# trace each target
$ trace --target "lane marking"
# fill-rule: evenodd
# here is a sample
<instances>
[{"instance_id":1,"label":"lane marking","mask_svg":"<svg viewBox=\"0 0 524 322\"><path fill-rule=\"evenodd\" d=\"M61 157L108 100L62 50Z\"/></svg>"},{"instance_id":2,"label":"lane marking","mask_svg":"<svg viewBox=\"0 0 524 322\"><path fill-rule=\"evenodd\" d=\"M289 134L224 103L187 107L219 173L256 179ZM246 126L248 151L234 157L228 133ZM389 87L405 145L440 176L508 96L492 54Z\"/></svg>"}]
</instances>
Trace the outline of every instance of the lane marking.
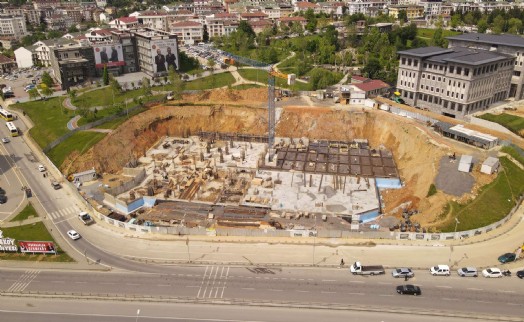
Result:
<instances>
[{"instance_id":1,"label":"lane marking","mask_svg":"<svg viewBox=\"0 0 524 322\"><path fill-rule=\"evenodd\" d=\"M321 291L322 294L334 294L337 292L331 291Z\"/></svg>"},{"instance_id":2,"label":"lane marking","mask_svg":"<svg viewBox=\"0 0 524 322\"><path fill-rule=\"evenodd\" d=\"M443 288L450 289L453 287L449 286L435 286L438 288Z\"/></svg>"},{"instance_id":3,"label":"lane marking","mask_svg":"<svg viewBox=\"0 0 524 322\"><path fill-rule=\"evenodd\" d=\"M467 288L467 290L481 291L484 289L476 288Z\"/></svg>"},{"instance_id":4,"label":"lane marking","mask_svg":"<svg viewBox=\"0 0 524 322\"><path fill-rule=\"evenodd\" d=\"M362 281L348 281L351 283L357 283L362 284L366 282Z\"/></svg>"},{"instance_id":5,"label":"lane marking","mask_svg":"<svg viewBox=\"0 0 524 322\"><path fill-rule=\"evenodd\" d=\"M242 288L240 289L247 290L255 290L255 288Z\"/></svg>"},{"instance_id":6,"label":"lane marking","mask_svg":"<svg viewBox=\"0 0 524 322\"><path fill-rule=\"evenodd\" d=\"M336 280L320 280L323 282L336 282Z\"/></svg>"},{"instance_id":7,"label":"lane marking","mask_svg":"<svg viewBox=\"0 0 524 322\"><path fill-rule=\"evenodd\" d=\"M379 294L379 296L384 297L392 297L395 295L383 294Z\"/></svg>"},{"instance_id":8,"label":"lane marking","mask_svg":"<svg viewBox=\"0 0 524 322\"><path fill-rule=\"evenodd\" d=\"M308 293L311 291L303 290L295 290L298 292L304 293Z\"/></svg>"},{"instance_id":9,"label":"lane marking","mask_svg":"<svg viewBox=\"0 0 524 322\"><path fill-rule=\"evenodd\" d=\"M505 293L517 293L515 291L507 290L499 290L500 292Z\"/></svg>"},{"instance_id":10,"label":"lane marking","mask_svg":"<svg viewBox=\"0 0 524 322\"><path fill-rule=\"evenodd\" d=\"M355 295L364 295L364 293L355 292L351 292L346 294Z\"/></svg>"}]
</instances>

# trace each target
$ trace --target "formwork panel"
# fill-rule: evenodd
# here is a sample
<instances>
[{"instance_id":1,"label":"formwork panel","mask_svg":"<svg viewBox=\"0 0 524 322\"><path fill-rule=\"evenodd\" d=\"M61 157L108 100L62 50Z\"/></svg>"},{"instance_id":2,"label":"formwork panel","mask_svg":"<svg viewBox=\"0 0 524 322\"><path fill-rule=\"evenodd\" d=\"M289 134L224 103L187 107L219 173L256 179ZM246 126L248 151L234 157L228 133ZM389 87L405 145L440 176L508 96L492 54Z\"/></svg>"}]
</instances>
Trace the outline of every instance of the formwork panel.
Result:
<instances>
[{"instance_id":1,"label":"formwork panel","mask_svg":"<svg viewBox=\"0 0 524 322\"><path fill-rule=\"evenodd\" d=\"M371 166L362 166L361 169L362 172L360 173L364 176L371 176L373 175L372 168Z\"/></svg>"},{"instance_id":2,"label":"formwork panel","mask_svg":"<svg viewBox=\"0 0 524 322\"><path fill-rule=\"evenodd\" d=\"M356 165L352 164L350 167L350 173L353 175L361 175L362 171L361 173L361 167L360 165Z\"/></svg>"},{"instance_id":3,"label":"formwork panel","mask_svg":"<svg viewBox=\"0 0 524 322\"><path fill-rule=\"evenodd\" d=\"M371 159L371 163L374 167L378 167L382 166L382 161L380 157L372 157Z\"/></svg>"}]
</instances>

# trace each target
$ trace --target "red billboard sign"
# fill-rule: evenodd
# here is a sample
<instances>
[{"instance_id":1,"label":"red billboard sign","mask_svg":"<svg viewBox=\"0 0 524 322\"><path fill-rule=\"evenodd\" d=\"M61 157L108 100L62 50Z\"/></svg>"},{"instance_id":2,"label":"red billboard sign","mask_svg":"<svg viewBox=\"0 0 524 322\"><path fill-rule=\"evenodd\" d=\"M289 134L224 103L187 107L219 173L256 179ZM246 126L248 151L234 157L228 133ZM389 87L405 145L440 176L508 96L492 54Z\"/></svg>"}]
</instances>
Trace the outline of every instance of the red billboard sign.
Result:
<instances>
[{"instance_id":1,"label":"red billboard sign","mask_svg":"<svg viewBox=\"0 0 524 322\"><path fill-rule=\"evenodd\" d=\"M51 253L56 254L56 249L53 242L43 241L19 241L18 243L20 247L20 251L23 253Z\"/></svg>"}]
</instances>

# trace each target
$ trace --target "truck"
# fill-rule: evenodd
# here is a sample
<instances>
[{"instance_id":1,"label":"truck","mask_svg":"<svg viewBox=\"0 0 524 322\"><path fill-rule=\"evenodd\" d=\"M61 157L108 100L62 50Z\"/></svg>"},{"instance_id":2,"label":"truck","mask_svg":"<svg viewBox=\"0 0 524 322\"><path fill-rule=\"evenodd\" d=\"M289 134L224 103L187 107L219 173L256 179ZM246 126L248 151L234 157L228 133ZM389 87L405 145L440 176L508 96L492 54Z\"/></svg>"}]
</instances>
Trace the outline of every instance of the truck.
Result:
<instances>
[{"instance_id":1,"label":"truck","mask_svg":"<svg viewBox=\"0 0 524 322\"><path fill-rule=\"evenodd\" d=\"M384 266L380 265L366 266L362 266L360 262L356 261L352 266L351 264L350 270L353 275L378 275L385 274Z\"/></svg>"},{"instance_id":2,"label":"truck","mask_svg":"<svg viewBox=\"0 0 524 322\"><path fill-rule=\"evenodd\" d=\"M86 212L81 212L78 216L80 220L81 221L85 224L83 225L89 225L94 223L94 221L92 217Z\"/></svg>"}]
</instances>

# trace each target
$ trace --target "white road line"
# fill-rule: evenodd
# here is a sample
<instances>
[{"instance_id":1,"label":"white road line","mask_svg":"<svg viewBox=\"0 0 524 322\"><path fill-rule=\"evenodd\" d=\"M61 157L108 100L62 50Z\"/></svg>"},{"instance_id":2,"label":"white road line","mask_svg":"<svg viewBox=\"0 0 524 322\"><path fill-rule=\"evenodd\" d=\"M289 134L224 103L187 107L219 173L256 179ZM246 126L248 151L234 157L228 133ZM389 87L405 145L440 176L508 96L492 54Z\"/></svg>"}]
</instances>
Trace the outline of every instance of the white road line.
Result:
<instances>
[{"instance_id":1,"label":"white road line","mask_svg":"<svg viewBox=\"0 0 524 322\"><path fill-rule=\"evenodd\" d=\"M247 290L255 290L255 288L242 288L240 289Z\"/></svg>"},{"instance_id":2,"label":"white road line","mask_svg":"<svg viewBox=\"0 0 524 322\"><path fill-rule=\"evenodd\" d=\"M67 213L65 213L63 209L59 209L58 211L61 217L62 216L63 217L67 215Z\"/></svg>"},{"instance_id":3,"label":"white road line","mask_svg":"<svg viewBox=\"0 0 524 322\"><path fill-rule=\"evenodd\" d=\"M168 284L157 284L158 287L170 287L170 285Z\"/></svg>"},{"instance_id":4,"label":"white road line","mask_svg":"<svg viewBox=\"0 0 524 322\"><path fill-rule=\"evenodd\" d=\"M73 282L76 284L87 284L87 282L77 281L78 282Z\"/></svg>"},{"instance_id":5,"label":"white road line","mask_svg":"<svg viewBox=\"0 0 524 322\"><path fill-rule=\"evenodd\" d=\"M322 294L334 294L337 292L329 291L321 291Z\"/></svg>"},{"instance_id":6,"label":"white road line","mask_svg":"<svg viewBox=\"0 0 524 322\"><path fill-rule=\"evenodd\" d=\"M133 286L138 286L141 284L131 283L126 283L126 285Z\"/></svg>"},{"instance_id":7,"label":"white road line","mask_svg":"<svg viewBox=\"0 0 524 322\"><path fill-rule=\"evenodd\" d=\"M220 298L223 298L224 292L226 287L226 283L228 278L230 267L228 266L227 270L223 284L222 292Z\"/></svg>"},{"instance_id":8,"label":"white road line","mask_svg":"<svg viewBox=\"0 0 524 322\"><path fill-rule=\"evenodd\" d=\"M467 288L467 290L481 291L484 289L474 288Z\"/></svg>"},{"instance_id":9,"label":"white road line","mask_svg":"<svg viewBox=\"0 0 524 322\"><path fill-rule=\"evenodd\" d=\"M435 286L438 288L443 288L450 289L453 287L449 286Z\"/></svg>"},{"instance_id":10,"label":"white road line","mask_svg":"<svg viewBox=\"0 0 524 322\"><path fill-rule=\"evenodd\" d=\"M311 291L303 290L297 290L297 292L305 293L309 293Z\"/></svg>"},{"instance_id":11,"label":"white road line","mask_svg":"<svg viewBox=\"0 0 524 322\"><path fill-rule=\"evenodd\" d=\"M351 293L347 293L347 294L354 295L364 295L364 293L352 292Z\"/></svg>"},{"instance_id":12,"label":"white road line","mask_svg":"<svg viewBox=\"0 0 524 322\"><path fill-rule=\"evenodd\" d=\"M517 293L515 291L507 290L499 290L500 292L505 293Z\"/></svg>"},{"instance_id":13,"label":"white road line","mask_svg":"<svg viewBox=\"0 0 524 322\"><path fill-rule=\"evenodd\" d=\"M103 285L114 285L117 283L109 282L103 282L99 284Z\"/></svg>"},{"instance_id":14,"label":"white road line","mask_svg":"<svg viewBox=\"0 0 524 322\"><path fill-rule=\"evenodd\" d=\"M54 280L56 281L51 281L51 283L65 283L65 281L64 281Z\"/></svg>"},{"instance_id":15,"label":"white road line","mask_svg":"<svg viewBox=\"0 0 524 322\"><path fill-rule=\"evenodd\" d=\"M209 268L209 266L206 266L206 269L203 276L200 288L199 289L197 294L197 298L200 298L200 294L205 281L207 272Z\"/></svg>"},{"instance_id":16,"label":"white road line","mask_svg":"<svg viewBox=\"0 0 524 322\"><path fill-rule=\"evenodd\" d=\"M278 292L282 292L284 290L278 289L268 289L268 291Z\"/></svg>"},{"instance_id":17,"label":"white road line","mask_svg":"<svg viewBox=\"0 0 524 322\"><path fill-rule=\"evenodd\" d=\"M366 282L362 281L349 281L349 283L357 283L362 284Z\"/></svg>"},{"instance_id":18,"label":"white road line","mask_svg":"<svg viewBox=\"0 0 524 322\"><path fill-rule=\"evenodd\" d=\"M521 306L523 304L521 303L507 303L507 305L517 306Z\"/></svg>"},{"instance_id":19,"label":"white road line","mask_svg":"<svg viewBox=\"0 0 524 322\"><path fill-rule=\"evenodd\" d=\"M458 301L458 299L456 298L442 298L442 300L449 301Z\"/></svg>"},{"instance_id":20,"label":"white road line","mask_svg":"<svg viewBox=\"0 0 524 322\"><path fill-rule=\"evenodd\" d=\"M384 297L392 297L395 295L385 294L379 294L379 296Z\"/></svg>"},{"instance_id":21,"label":"white road line","mask_svg":"<svg viewBox=\"0 0 524 322\"><path fill-rule=\"evenodd\" d=\"M336 280L322 280L322 282L336 282Z\"/></svg>"}]
</instances>

